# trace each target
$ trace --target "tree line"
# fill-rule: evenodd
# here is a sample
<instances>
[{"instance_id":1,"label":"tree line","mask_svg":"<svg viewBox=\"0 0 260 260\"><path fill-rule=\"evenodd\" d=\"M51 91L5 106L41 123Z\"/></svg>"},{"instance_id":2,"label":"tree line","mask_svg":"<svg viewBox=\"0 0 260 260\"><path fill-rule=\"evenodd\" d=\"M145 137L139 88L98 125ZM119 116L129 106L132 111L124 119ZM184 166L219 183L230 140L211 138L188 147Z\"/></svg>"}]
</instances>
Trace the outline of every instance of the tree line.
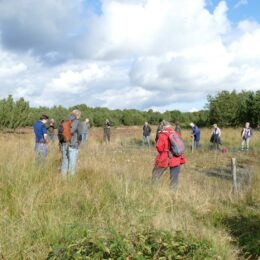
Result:
<instances>
[{"instance_id":1,"label":"tree line","mask_svg":"<svg viewBox=\"0 0 260 260\"><path fill-rule=\"evenodd\" d=\"M177 110L167 111L163 113L157 112L151 109L147 111L142 111L134 109L114 110L99 107L95 108L90 107L85 104L81 104L68 108L62 106L44 107L30 107L29 102L22 98L15 100L10 94L7 98L0 100L0 129L6 128L15 130L19 127L23 127L32 126L33 123L38 120L41 114L47 114L50 118L54 118L57 123L66 118L72 109L79 109L82 113L82 119L89 118L92 126L102 126L105 119L109 119L113 126L125 125L129 126L134 125L143 125L145 121L153 125L157 125L162 119L172 122L179 121L182 127L187 128L191 121L201 127L206 127L216 123L222 127L234 127L243 125L247 120L254 126L260 123L260 91L253 92L251 91L245 91L238 93L235 91L230 92L226 91L221 91L215 96L208 96L208 102L203 110L196 112L181 112Z\"/></svg>"}]
</instances>

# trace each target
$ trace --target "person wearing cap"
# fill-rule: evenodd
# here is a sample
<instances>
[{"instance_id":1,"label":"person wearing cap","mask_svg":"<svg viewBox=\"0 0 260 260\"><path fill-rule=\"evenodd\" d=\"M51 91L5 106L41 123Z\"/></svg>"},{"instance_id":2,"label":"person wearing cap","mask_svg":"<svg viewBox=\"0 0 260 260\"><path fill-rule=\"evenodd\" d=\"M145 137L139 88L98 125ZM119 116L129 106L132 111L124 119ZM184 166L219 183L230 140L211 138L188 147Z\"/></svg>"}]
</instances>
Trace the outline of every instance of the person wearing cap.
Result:
<instances>
[{"instance_id":1,"label":"person wearing cap","mask_svg":"<svg viewBox=\"0 0 260 260\"><path fill-rule=\"evenodd\" d=\"M144 143L147 142L149 148L150 146L150 138L151 128L148 123L149 122L145 122L145 123L143 127L143 138L142 145L146 144Z\"/></svg>"},{"instance_id":2,"label":"person wearing cap","mask_svg":"<svg viewBox=\"0 0 260 260\"><path fill-rule=\"evenodd\" d=\"M46 159L48 152L48 147L47 142L48 144L48 139L47 130L45 125L47 124L49 118L47 115L43 114L38 121L34 123L33 127L35 135L35 150L36 160L39 164L40 163Z\"/></svg>"},{"instance_id":3,"label":"person wearing cap","mask_svg":"<svg viewBox=\"0 0 260 260\"><path fill-rule=\"evenodd\" d=\"M191 136L193 137L194 147L196 149L200 148L199 147L200 137L200 130L198 126L193 123L190 123L191 129L192 127L192 132Z\"/></svg>"},{"instance_id":4,"label":"person wearing cap","mask_svg":"<svg viewBox=\"0 0 260 260\"><path fill-rule=\"evenodd\" d=\"M217 125L218 124L213 124L213 127L211 135L210 142L213 143L215 150L219 150L219 145L221 144L221 140L220 138L221 134L221 130L220 129Z\"/></svg>"},{"instance_id":5,"label":"person wearing cap","mask_svg":"<svg viewBox=\"0 0 260 260\"><path fill-rule=\"evenodd\" d=\"M71 129L70 127L71 136L71 140L68 142L63 142L61 145L62 156L61 169L61 175L65 177L69 175L71 175L71 176L76 174L76 170L78 154L78 149L80 144L79 139L79 133L78 129L79 125L79 121L81 114L80 110L76 109L70 113L69 118L68 118L71 123Z\"/></svg>"}]
</instances>

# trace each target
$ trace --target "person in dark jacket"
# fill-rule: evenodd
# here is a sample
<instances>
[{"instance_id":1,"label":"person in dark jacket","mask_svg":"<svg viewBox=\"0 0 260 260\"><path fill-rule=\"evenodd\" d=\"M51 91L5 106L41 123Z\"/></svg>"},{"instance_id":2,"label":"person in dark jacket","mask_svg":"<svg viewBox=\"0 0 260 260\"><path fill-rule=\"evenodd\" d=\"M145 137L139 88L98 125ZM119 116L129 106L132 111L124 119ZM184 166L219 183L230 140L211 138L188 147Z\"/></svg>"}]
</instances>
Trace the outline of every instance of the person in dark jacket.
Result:
<instances>
[{"instance_id":1,"label":"person in dark jacket","mask_svg":"<svg viewBox=\"0 0 260 260\"><path fill-rule=\"evenodd\" d=\"M193 123L190 123L190 125L192 129L192 133L191 135L193 139L193 144L195 149L198 149L199 148L200 136L200 130L198 126Z\"/></svg>"},{"instance_id":2,"label":"person in dark jacket","mask_svg":"<svg viewBox=\"0 0 260 260\"><path fill-rule=\"evenodd\" d=\"M110 143L110 131L111 127L110 123L108 119L106 119L104 123L103 129L104 131L104 140L106 143Z\"/></svg>"},{"instance_id":3,"label":"person in dark jacket","mask_svg":"<svg viewBox=\"0 0 260 260\"><path fill-rule=\"evenodd\" d=\"M145 122L144 126L143 127L143 139L142 144L143 146L146 142L148 145L149 148L150 146L150 138L151 128L148 123L149 122Z\"/></svg>"},{"instance_id":4,"label":"person in dark jacket","mask_svg":"<svg viewBox=\"0 0 260 260\"><path fill-rule=\"evenodd\" d=\"M47 156L48 152L48 137L47 132L46 125L48 122L49 117L47 115L43 114L37 122L35 122L33 126L35 135L35 148L36 162L40 164L41 163L44 161Z\"/></svg>"},{"instance_id":5,"label":"person in dark jacket","mask_svg":"<svg viewBox=\"0 0 260 260\"><path fill-rule=\"evenodd\" d=\"M181 127L179 121L176 121L175 124L175 131L179 133L181 136Z\"/></svg>"},{"instance_id":6,"label":"person in dark jacket","mask_svg":"<svg viewBox=\"0 0 260 260\"><path fill-rule=\"evenodd\" d=\"M213 127L211 135L210 142L212 142L213 145L215 150L219 150L219 145L221 145L221 131L219 127L218 128L217 124L214 124Z\"/></svg>"}]
</instances>

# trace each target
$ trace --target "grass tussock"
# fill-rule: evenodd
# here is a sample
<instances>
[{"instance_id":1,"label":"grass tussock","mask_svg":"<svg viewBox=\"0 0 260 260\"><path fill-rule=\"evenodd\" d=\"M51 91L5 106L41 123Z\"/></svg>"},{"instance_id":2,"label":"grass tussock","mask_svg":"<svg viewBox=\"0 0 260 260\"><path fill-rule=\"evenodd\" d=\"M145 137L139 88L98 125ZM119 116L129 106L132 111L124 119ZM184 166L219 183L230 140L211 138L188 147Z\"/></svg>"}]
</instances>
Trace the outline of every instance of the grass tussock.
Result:
<instances>
[{"instance_id":1,"label":"grass tussock","mask_svg":"<svg viewBox=\"0 0 260 260\"><path fill-rule=\"evenodd\" d=\"M142 131L138 128L128 128L112 129L112 142L108 146L102 143L102 129L94 128L88 143L80 148L77 176L65 179L59 175L60 156L57 145L51 145L46 163L41 168L34 164L33 141L32 133L22 135L0 134L0 142L5 145L0 146L0 258L9 259L75 259L89 255L90 259L156 259L163 257L167 259L228 259L247 258L256 259L259 255L259 202L260 168L259 159L260 135L256 132L251 141L251 151L247 153L238 152L240 141L239 130L231 129L223 129L223 145L232 148L232 152L225 154L208 150L209 138L209 130L202 130L202 151L191 154L189 150L190 135L187 130L183 134L187 143L187 163L181 170L179 188L175 194L169 188L169 174L167 173L158 186L151 185L151 173L156 152L154 148L143 148L138 141L141 137ZM232 181L230 170L230 157L236 157L241 175L249 174L245 182L241 177L241 191L237 197L232 192Z\"/></svg>"}]
</instances>

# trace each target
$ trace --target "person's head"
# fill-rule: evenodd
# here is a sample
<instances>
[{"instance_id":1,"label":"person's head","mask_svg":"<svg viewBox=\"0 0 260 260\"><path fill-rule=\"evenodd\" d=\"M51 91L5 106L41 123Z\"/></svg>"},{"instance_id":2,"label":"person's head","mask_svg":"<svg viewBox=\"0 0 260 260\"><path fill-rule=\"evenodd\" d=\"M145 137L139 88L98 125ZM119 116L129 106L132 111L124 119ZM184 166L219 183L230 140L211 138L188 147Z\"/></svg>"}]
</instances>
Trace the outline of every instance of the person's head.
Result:
<instances>
[{"instance_id":1,"label":"person's head","mask_svg":"<svg viewBox=\"0 0 260 260\"><path fill-rule=\"evenodd\" d=\"M162 123L162 128L163 130L167 128L171 128L172 126L170 122L164 120Z\"/></svg>"},{"instance_id":2,"label":"person's head","mask_svg":"<svg viewBox=\"0 0 260 260\"><path fill-rule=\"evenodd\" d=\"M73 115L77 118L75 119L79 119L81 115L81 111L77 109L73 110L71 113L71 115Z\"/></svg>"},{"instance_id":3,"label":"person's head","mask_svg":"<svg viewBox=\"0 0 260 260\"><path fill-rule=\"evenodd\" d=\"M213 127L216 128L217 128L217 124L213 124Z\"/></svg>"},{"instance_id":4,"label":"person's head","mask_svg":"<svg viewBox=\"0 0 260 260\"><path fill-rule=\"evenodd\" d=\"M86 123L89 123L89 119L87 117L85 120Z\"/></svg>"},{"instance_id":5,"label":"person's head","mask_svg":"<svg viewBox=\"0 0 260 260\"><path fill-rule=\"evenodd\" d=\"M248 128L250 127L250 123L248 122L246 122L245 127Z\"/></svg>"},{"instance_id":6,"label":"person's head","mask_svg":"<svg viewBox=\"0 0 260 260\"><path fill-rule=\"evenodd\" d=\"M148 122L145 122L145 126L148 126Z\"/></svg>"},{"instance_id":7,"label":"person's head","mask_svg":"<svg viewBox=\"0 0 260 260\"><path fill-rule=\"evenodd\" d=\"M179 126L180 122L179 124L179 121L175 121L175 125L178 126Z\"/></svg>"},{"instance_id":8,"label":"person's head","mask_svg":"<svg viewBox=\"0 0 260 260\"><path fill-rule=\"evenodd\" d=\"M194 123L190 123L190 125L192 128L196 125Z\"/></svg>"},{"instance_id":9,"label":"person's head","mask_svg":"<svg viewBox=\"0 0 260 260\"><path fill-rule=\"evenodd\" d=\"M106 118L105 123L109 123L109 119L107 119Z\"/></svg>"},{"instance_id":10,"label":"person's head","mask_svg":"<svg viewBox=\"0 0 260 260\"><path fill-rule=\"evenodd\" d=\"M45 124L48 122L49 118L46 114L42 114L40 118L41 121Z\"/></svg>"}]
</instances>

